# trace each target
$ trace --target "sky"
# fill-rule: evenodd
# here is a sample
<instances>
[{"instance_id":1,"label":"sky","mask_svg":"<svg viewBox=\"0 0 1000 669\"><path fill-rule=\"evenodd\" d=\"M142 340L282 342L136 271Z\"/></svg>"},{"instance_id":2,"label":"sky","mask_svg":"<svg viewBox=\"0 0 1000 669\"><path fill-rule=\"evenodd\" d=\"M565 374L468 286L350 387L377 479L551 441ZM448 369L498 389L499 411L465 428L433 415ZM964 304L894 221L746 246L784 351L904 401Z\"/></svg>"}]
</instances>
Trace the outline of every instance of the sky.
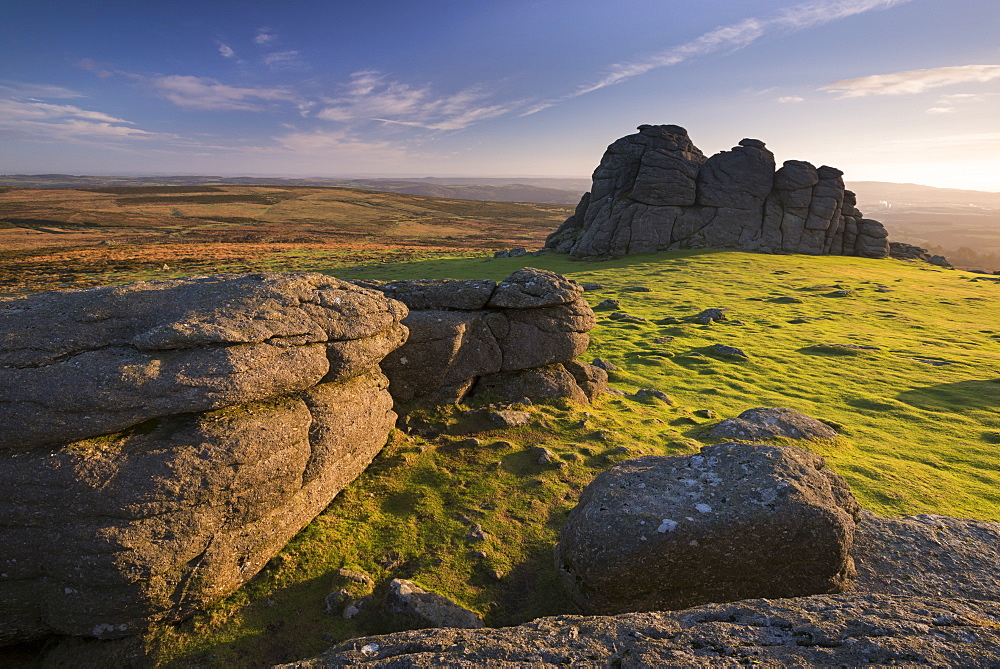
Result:
<instances>
[{"instance_id":1,"label":"sky","mask_svg":"<svg viewBox=\"0 0 1000 669\"><path fill-rule=\"evenodd\" d=\"M118 2L3 0L4 20L0 26L0 174L29 173L313 176L590 176L607 145L643 124L681 124L706 155L731 148L745 137L762 139L781 161L795 159L839 167L848 181L875 180L1000 192L1000 2L996 0L491 0L374 0L364 3L335 0Z\"/></svg>"}]
</instances>

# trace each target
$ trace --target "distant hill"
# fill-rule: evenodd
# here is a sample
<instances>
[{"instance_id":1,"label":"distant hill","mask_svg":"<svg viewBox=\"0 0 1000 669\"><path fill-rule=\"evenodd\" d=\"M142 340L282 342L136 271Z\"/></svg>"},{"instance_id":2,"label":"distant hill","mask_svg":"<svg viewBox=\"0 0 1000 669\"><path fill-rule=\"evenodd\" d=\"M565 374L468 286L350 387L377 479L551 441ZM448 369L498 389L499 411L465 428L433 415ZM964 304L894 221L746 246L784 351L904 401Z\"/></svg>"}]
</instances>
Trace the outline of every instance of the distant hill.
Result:
<instances>
[{"instance_id":1,"label":"distant hill","mask_svg":"<svg viewBox=\"0 0 1000 669\"><path fill-rule=\"evenodd\" d=\"M945 255L956 267L1000 270L1000 193L969 190L936 188L922 185L867 181L859 181L846 184L858 194L858 207L866 216L883 222L890 234L890 239L915 244Z\"/></svg>"},{"instance_id":2,"label":"distant hill","mask_svg":"<svg viewBox=\"0 0 1000 669\"><path fill-rule=\"evenodd\" d=\"M1000 193L873 181L855 181L846 186L858 194L858 207L867 217L882 221L889 231L891 239L919 245L946 256L959 267L1000 270ZM195 175L148 176L100 176L44 174L40 175L0 175L0 187L63 188L106 187L232 186L341 187L462 200L575 205L590 186L590 180L581 178L481 177L431 177L399 179L349 177L325 178L230 177Z\"/></svg>"},{"instance_id":3,"label":"distant hill","mask_svg":"<svg viewBox=\"0 0 1000 669\"><path fill-rule=\"evenodd\" d=\"M161 176L97 176L57 174L19 175L0 175L0 187L60 188L105 187L194 186L216 185L225 186L247 185L252 186L271 185L305 187L346 187L444 198L486 201L565 204L576 204L591 183L588 179L534 178L517 179L489 178L442 178L432 177L408 179L366 178L304 178L199 176L193 175Z\"/></svg>"},{"instance_id":4,"label":"distant hill","mask_svg":"<svg viewBox=\"0 0 1000 669\"><path fill-rule=\"evenodd\" d=\"M341 185L357 188L444 198L488 201L569 204L576 204L585 190L568 190L537 186L523 183L501 184L480 184L476 183L456 184L443 184L438 180L427 179L418 181L378 179L356 180L344 181Z\"/></svg>"},{"instance_id":5,"label":"distant hill","mask_svg":"<svg viewBox=\"0 0 1000 669\"><path fill-rule=\"evenodd\" d=\"M909 207L922 206L951 206L1000 210L1000 192L994 192L934 187L912 184L875 181L856 181L847 183L847 187L857 193L859 205L866 204L888 203L894 207L903 206Z\"/></svg>"}]
</instances>

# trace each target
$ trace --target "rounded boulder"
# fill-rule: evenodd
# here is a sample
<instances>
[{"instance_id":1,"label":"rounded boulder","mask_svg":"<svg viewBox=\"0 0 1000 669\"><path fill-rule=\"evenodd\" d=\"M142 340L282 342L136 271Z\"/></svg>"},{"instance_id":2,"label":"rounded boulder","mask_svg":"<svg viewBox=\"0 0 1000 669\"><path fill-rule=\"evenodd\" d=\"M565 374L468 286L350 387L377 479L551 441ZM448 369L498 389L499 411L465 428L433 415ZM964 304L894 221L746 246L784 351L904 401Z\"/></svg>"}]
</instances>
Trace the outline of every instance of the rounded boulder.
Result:
<instances>
[{"instance_id":1,"label":"rounded boulder","mask_svg":"<svg viewBox=\"0 0 1000 669\"><path fill-rule=\"evenodd\" d=\"M840 592L852 582L856 571L850 553L860 509L844 479L824 466L824 458L802 449L741 443L729 443L704 447L698 456L646 456L622 462L601 474L585 489L562 530L556 552L557 573L578 606L589 615L679 609L704 603Z\"/></svg>"}]
</instances>

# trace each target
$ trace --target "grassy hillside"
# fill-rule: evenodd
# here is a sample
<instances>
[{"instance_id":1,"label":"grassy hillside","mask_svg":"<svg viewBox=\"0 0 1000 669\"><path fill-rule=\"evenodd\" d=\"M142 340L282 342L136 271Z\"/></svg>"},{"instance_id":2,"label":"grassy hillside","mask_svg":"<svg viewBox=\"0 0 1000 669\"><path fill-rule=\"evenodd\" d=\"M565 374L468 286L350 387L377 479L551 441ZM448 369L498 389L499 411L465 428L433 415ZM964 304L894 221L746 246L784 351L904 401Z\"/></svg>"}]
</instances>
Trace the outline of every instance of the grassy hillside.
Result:
<instances>
[{"instance_id":1,"label":"grassy hillside","mask_svg":"<svg viewBox=\"0 0 1000 669\"><path fill-rule=\"evenodd\" d=\"M609 319L610 310L601 310L586 360L598 355L620 366L611 385L628 392L651 387L666 392L676 404L606 395L590 408L560 402L531 407L535 420L524 428L477 434L479 445L463 441L468 435L413 437L397 432L370 469L347 489L246 587L193 621L152 634L143 642L154 661L171 666L263 666L313 655L340 639L388 629L383 621L364 613L351 621L322 612L337 568L362 569L382 585L391 577L409 577L484 614L489 625L509 625L539 616L574 612L556 583L551 551L560 527L583 486L610 464L635 455L688 453L711 441L706 435L715 422L756 406L789 406L840 426L836 443L809 444L849 481L862 505L884 515L934 513L998 521L1000 517L1000 330L994 313L1000 285L968 273L897 261L693 251L655 254L599 263L582 263L555 256L531 257L528 264L561 272L581 282L603 284L585 296L594 305L607 298L620 299L623 311L650 321L629 323ZM375 278L478 277L499 279L525 264L523 259L486 260L479 257L338 268L334 275ZM707 307L730 308L729 321L711 325L655 323L661 318L690 316ZM707 349L717 343L743 348L749 360L718 358ZM540 465L527 449L539 444L558 454L561 465ZM444 426L455 421L458 407L427 417ZM472 523L479 523L489 536L482 542L467 536ZM55 649L53 657L79 658L80 648ZM874 346L878 349L850 349L843 345Z\"/></svg>"},{"instance_id":2,"label":"grassy hillside","mask_svg":"<svg viewBox=\"0 0 1000 669\"><path fill-rule=\"evenodd\" d=\"M615 297L624 311L647 321L619 322L600 309L587 360L600 356L619 366L611 385L626 392L653 387L670 395L674 404L607 395L588 408L560 402L529 407L534 421L524 428L476 434L478 446L456 431L461 406L418 417L445 430L440 436L395 435L370 469L347 489L246 587L195 619L132 642L64 644L0 653L0 664L12 666L40 651L53 664L118 667L145 653L146 663L170 666L261 666L311 656L343 638L389 630L389 622L366 613L349 620L323 613L338 568L362 569L382 587L392 577L409 577L482 613L492 626L574 611L555 581L551 550L563 521L585 484L613 463L638 454L694 453L717 421L756 406L789 406L840 426L836 443L807 443L848 480L863 505L883 515L934 513L1000 521L1000 328L995 313L1000 284L975 274L898 261L694 251L664 253L596 263L575 262L561 255L487 261L488 247L535 246L569 213L566 206L486 203L341 189L175 184L123 189L0 191L0 295L218 272L316 270L347 278L502 278L526 263L604 287L584 294L592 305ZM729 321L708 325L656 322L689 316L709 307L730 308ZM716 343L743 348L748 360L720 358L708 349ZM541 465L527 449L542 445L557 454L559 464ZM474 522L488 533L485 542L468 537Z\"/></svg>"},{"instance_id":3,"label":"grassy hillside","mask_svg":"<svg viewBox=\"0 0 1000 669\"><path fill-rule=\"evenodd\" d=\"M535 247L573 211L569 205L483 202L349 189L267 186L157 185L138 187L104 187L74 189L0 189L0 296L24 294L52 289L75 288L140 279L229 271L287 270L397 261L443 255L482 253L484 248Z\"/></svg>"},{"instance_id":4,"label":"grassy hillside","mask_svg":"<svg viewBox=\"0 0 1000 669\"><path fill-rule=\"evenodd\" d=\"M68 246L84 243L215 243L286 242L290 243L367 242L420 245L429 244L483 248L538 242L573 210L570 205L486 202L344 188L273 186L166 185L162 186L55 189L7 189L0 193L0 244L8 248L35 248L41 246Z\"/></svg>"}]
</instances>

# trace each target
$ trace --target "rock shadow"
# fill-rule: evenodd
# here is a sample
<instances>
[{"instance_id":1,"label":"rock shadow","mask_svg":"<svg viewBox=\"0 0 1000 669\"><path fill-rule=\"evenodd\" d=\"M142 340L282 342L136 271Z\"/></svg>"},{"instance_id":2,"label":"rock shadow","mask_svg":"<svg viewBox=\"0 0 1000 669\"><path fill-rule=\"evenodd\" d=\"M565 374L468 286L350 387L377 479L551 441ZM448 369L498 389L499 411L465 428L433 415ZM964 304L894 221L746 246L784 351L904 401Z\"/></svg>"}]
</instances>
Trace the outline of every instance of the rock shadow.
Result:
<instances>
[{"instance_id":1,"label":"rock shadow","mask_svg":"<svg viewBox=\"0 0 1000 669\"><path fill-rule=\"evenodd\" d=\"M990 409L997 410L1000 405L1000 378L973 380L933 385L899 393L897 399L917 408L933 411L960 411L964 409Z\"/></svg>"}]
</instances>

